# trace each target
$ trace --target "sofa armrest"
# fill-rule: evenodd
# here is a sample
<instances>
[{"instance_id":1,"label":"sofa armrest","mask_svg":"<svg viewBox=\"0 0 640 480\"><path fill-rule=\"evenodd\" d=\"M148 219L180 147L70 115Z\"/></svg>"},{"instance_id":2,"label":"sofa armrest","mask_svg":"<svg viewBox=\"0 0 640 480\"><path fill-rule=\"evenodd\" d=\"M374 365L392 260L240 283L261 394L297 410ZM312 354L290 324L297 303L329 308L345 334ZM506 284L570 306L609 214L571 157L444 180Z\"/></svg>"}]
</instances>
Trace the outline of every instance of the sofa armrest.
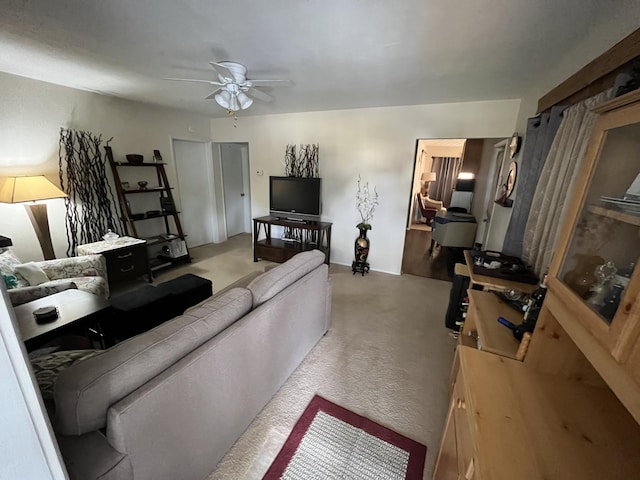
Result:
<instances>
[{"instance_id":1,"label":"sofa armrest","mask_svg":"<svg viewBox=\"0 0 640 480\"><path fill-rule=\"evenodd\" d=\"M97 254L93 255L88 255L35 262L46 274L50 280L87 276L96 276L107 277L106 260L102 255Z\"/></svg>"},{"instance_id":2,"label":"sofa armrest","mask_svg":"<svg viewBox=\"0 0 640 480\"><path fill-rule=\"evenodd\" d=\"M11 302L14 307L57 293L61 292L68 289L74 289L78 286L73 282L68 282L55 285L41 285L25 287L20 287L7 290Z\"/></svg>"},{"instance_id":3,"label":"sofa armrest","mask_svg":"<svg viewBox=\"0 0 640 480\"><path fill-rule=\"evenodd\" d=\"M97 430L80 436L69 436L57 435L57 441L71 480L116 480L133 479L133 469L129 458L126 454L119 452L111 446L104 435Z\"/></svg>"}]
</instances>

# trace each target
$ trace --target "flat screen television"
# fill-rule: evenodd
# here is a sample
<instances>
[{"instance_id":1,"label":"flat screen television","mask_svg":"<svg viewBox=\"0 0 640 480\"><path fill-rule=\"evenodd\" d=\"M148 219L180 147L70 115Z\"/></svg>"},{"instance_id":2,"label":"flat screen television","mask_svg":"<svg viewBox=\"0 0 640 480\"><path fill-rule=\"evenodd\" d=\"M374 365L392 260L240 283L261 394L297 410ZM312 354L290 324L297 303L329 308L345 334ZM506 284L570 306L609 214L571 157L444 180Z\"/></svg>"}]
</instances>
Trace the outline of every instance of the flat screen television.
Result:
<instances>
[{"instance_id":1,"label":"flat screen television","mask_svg":"<svg viewBox=\"0 0 640 480\"><path fill-rule=\"evenodd\" d=\"M270 176L270 215L275 217L297 221L319 221L321 213L321 178L285 177Z\"/></svg>"}]
</instances>

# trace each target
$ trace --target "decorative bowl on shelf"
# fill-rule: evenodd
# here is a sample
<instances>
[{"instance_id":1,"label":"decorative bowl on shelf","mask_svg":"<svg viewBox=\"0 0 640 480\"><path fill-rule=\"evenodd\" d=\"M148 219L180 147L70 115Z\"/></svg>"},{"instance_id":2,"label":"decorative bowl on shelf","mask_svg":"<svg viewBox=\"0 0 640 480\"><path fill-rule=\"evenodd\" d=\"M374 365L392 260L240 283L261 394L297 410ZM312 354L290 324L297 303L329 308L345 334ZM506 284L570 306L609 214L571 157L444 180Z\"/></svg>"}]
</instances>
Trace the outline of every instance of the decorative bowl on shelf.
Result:
<instances>
[{"instance_id":1,"label":"decorative bowl on shelf","mask_svg":"<svg viewBox=\"0 0 640 480\"><path fill-rule=\"evenodd\" d=\"M137 183L141 190L142 189L146 189L148 184L148 182L146 181L138 181Z\"/></svg>"},{"instance_id":2,"label":"decorative bowl on shelf","mask_svg":"<svg viewBox=\"0 0 640 480\"><path fill-rule=\"evenodd\" d=\"M137 154L126 154L126 158L128 162L134 164L138 164L143 163L143 159L144 159L143 155Z\"/></svg>"}]
</instances>

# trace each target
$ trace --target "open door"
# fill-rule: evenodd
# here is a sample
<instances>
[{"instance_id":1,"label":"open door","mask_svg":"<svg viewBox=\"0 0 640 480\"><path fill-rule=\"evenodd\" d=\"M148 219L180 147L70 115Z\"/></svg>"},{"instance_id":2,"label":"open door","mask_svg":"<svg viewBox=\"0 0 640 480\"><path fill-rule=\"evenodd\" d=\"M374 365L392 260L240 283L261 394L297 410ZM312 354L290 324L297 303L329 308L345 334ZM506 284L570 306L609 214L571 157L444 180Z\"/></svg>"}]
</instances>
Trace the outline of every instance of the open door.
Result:
<instances>
[{"instance_id":1,"label":"open door","mask_svg":"<svg viewBox=\"0 0 640 480\"><path fill-rule=\"evenodd\" d=\"M249 175L248 154L248 146L244 144L229 144L221 144L221 161L224 195L224 207L226 223L227 238L243 233L250 233L251 224Z\"/></svg>"}]
</instances>

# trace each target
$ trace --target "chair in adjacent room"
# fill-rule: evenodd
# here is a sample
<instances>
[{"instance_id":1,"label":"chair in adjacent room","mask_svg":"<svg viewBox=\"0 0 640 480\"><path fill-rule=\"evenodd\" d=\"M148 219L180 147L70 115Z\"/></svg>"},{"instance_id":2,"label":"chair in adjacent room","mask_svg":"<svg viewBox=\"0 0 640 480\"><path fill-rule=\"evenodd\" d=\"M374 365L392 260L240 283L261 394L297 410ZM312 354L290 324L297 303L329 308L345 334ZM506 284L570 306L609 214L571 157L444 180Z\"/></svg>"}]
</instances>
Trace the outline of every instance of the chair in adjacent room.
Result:
<instances>
[{"instance_id":1,"label":"chair in adjacent room","mask_svg":"<svg viewBox=\"0 0 640 480\"><path fill-rule=\"evenodd\" d=\"M417 205L418 205L421 217L421 223L426 223L427 225L431 225L431 222L438 212L444 212L447 210L443 207L443 203L439 201L433 200L428 197L423 197L419 192L416 193Z\"/></svg>"}]
</instances>

